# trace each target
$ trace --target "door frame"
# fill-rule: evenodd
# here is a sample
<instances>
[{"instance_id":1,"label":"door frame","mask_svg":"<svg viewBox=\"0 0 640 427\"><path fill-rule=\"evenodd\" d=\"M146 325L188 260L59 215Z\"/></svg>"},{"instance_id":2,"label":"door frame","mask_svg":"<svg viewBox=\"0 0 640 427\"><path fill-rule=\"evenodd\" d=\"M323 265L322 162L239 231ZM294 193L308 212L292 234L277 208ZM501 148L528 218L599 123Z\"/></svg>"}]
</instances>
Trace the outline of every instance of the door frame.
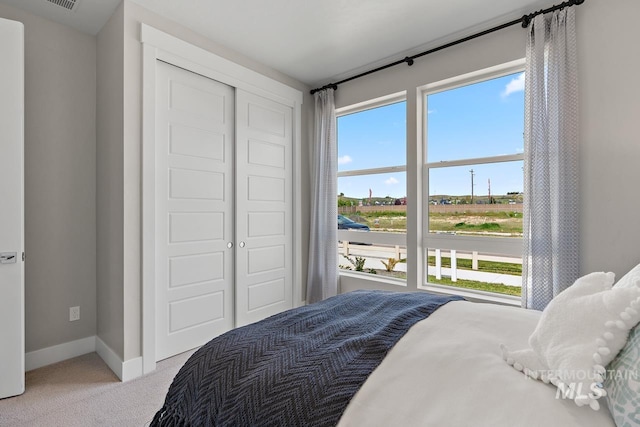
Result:
<instances>
[{"instance_id":1,"label":"door frame","mask_svg":"<svg viewBox=\"0 0 640 427\"><path fill-rule=\"evenodd\" d=\"M0 359L0 399L6 398L22 394L25 390L25 263L24 259L25 243L25 147L24 129L25 109L25 28L24 23L0 17L0 33L3 37L1 51L2 58L12 64L0 70L0 88L3 93L0 108L0 127L2 131L2 145L7 144L5 152L8 156L5 161L0 162L5 169L0 174L5 181L0 199L10 207L5 208L1 217L3 229L0 244L0 253L7 251L5 264L0 264L0 283L2 287L0 307L0 341L4 347Z\"/></svg>"},{"instance_id":2,"label":"door frame","mask_svg":"<svg viewBox=\"0 0 640 427\"><path fill-rule=\"evenodd\" d=\"M293 115L293 234L293 303L295 307L302 304L302 266L301 211L302 207L301 168L301 107L303 100L302 92L254 71L143 23L142 22L140 37L143 53L142 76L143 81L142 98L142 254L142 351L143 375L156 369L155 332L155 275L156 267L155 244L155 115L156 67L157 61L162 61L220 82L261 96L291 107Z\"/></svg>"}]
</instances>

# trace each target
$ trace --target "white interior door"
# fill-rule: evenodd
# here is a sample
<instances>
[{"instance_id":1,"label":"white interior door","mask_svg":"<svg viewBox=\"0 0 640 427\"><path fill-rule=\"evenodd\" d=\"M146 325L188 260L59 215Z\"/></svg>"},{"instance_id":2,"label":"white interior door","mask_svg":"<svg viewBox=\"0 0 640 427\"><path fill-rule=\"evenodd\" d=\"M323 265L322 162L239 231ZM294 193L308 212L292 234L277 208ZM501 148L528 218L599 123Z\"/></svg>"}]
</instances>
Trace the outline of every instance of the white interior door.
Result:
<instances>
[{"instance_id":1,"label":"white interior door","mask_svg":"<svg viewBox=\"0 0 640 427\"><path fill-rule=\"evenodd\" d=\"M233 327L233 252L233 195L234 91L231 87L183 69L157 61L156 112L156 343L156 359L160 360L203 344Z\"/></svg>"},{"instance_id":2,"label":"white interior door","mask_svg":"<svg viewBox=\"0 0 640 427\"><path fill-rule=\"evenodd\" d=\"M23 394L25 386L24 375L25 370L24 359L25 350L24 327L24 264L22 255L24 250L24 136L23 128L24 118L24 31L22 23L7 20L0 18L0 107L0 293L0 398Z\"/></svg>"},{"instance_id":3,"label":"white interior door","mask_svg":"<svg viewBox=\"0 0 640 427\"><path fill-rule=\"evenodd\" d=\"M236 213L236 326L242 326L293 307L292 283L293 271L292 261L293 230L292 133L292 108L253 94L237 89L236 94Z\"/></svg>"}]
</instances>

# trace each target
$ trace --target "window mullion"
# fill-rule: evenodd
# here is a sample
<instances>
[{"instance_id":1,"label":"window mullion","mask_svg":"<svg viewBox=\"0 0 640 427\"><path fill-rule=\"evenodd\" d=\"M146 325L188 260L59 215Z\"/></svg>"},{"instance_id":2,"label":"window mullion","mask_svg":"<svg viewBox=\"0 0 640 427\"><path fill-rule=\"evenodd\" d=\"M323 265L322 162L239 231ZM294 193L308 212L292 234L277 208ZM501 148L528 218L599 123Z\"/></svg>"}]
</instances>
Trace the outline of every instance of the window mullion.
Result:
<instances>
[{"instance_id":1,"label":"window mullion","mask_svg":"<svg viewBox=\"0 0 640 427\"><path fill-rule=\"evenodd\" d=\"M342 177L355 176L369 175L391 173L400 172L404 172L407 170L406 165L400 165L398 166L393 166L376 168L345 171L341 171L337 173L338 178Z\"/></svg>"},{"instance_id":2,"label":"window mullion","mask_svg":"<svg viewBox=\"0 0 640 427\"><path fill-rule=\"evenodd\" d=\"M489 157L473 158L456 160L425 163L425 165L428 169L431 168L438 168L460 166L466 166L471 165L495 163L516 161L520 161L524 160L524 154L514 154L510 155L494 156Z\"/></svg>"}]
</instances>

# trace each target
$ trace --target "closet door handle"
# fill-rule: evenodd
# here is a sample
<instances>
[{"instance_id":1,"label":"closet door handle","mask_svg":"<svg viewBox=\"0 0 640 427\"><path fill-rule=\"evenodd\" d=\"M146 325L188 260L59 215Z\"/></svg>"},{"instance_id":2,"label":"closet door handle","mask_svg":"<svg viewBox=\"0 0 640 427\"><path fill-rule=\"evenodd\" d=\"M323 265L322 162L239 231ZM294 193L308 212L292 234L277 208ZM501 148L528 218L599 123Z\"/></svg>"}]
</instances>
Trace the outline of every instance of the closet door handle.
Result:
<instances>
[{"instance_id":1,"label":"closet door handle","mask_svg":"<svg viewBox=\"0 0 640 427\"><path fill-rule=\"evenodd\" d=\"M11 264L16 263L17 259L17 252L7 252L5 253L0 253L0 264Z\"/></svg>"},{"instance_id":2,"label":"closet door handle","mask_svg":"<svg viewBox=\"0 0 640 427\"><path fill-rule=\"evenodd\" d=\"M242 241L239 243L239 247L241 248L244 248L245 247L245 243L246 242Z\"/></svg>"},{"instance_id":3,"label":"closet door handle","mask_svg":"<svg viewBox=\"0 0 640 427\"><path fill-rule=\"evenodd\" d=\"M231 249L233 246L233 242L228 242L227 244L227 248Z\"/></svg>"}]
</instances>

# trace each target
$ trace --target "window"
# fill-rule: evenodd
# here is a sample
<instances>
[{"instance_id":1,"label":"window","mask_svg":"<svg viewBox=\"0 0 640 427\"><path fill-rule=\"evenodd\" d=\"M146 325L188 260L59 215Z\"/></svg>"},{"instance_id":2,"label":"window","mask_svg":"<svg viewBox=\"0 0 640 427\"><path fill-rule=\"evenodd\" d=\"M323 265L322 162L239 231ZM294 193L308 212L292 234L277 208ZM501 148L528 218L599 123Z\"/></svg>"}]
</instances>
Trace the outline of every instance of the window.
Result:
<instances>
[{"instance_id":1,"label":"window","mask_svg":"<svg viewBox=\"0 0 640 427\"><path fill-rule=\"evenodd\" d=\"M342 277L353 285L375 273L379 279L389 275L409 289L427 289L458 293L462 288L480 298L507 300L521 293L523 209L524 123L524 59L417 88L418 102L407 105L405 92L337 109L338 171L338 214L339 264L342 269L361 271L362 275ZM407 114L415 114L415 108L421 109L422 119L415 130L419 138L408 140ZM407 182L408 176L418 176L418 182ZM407 158L419 161L407 163ZM406 281L407 276L418 280Z\"/></svg>"},{"instance_id":2,"label":"window","mask_svg":"<svg viewBox=\"0 0 640 427\"><path fill-rule=\"evenodd\" d=\"M374 101L365 107L355 107L338 110L337 129L338 153L338 212L339 264L342 269L387 276L402 280L406 279L406 165L406 103L403 95L395 95Z\"/></svg>"},{"instance_id":3,"label":"window","mask_svg":"<svg viewBox=\"0 0 640 427\"><path fill-rule=\"evenodd\" d=\"M524 72L512 69L455 79L425 87L424 98L425 159L423 169L423 210L424 286L452 286L520 296L521 277L522 213L523 190Z\"/></svg>"}]
</instances>

